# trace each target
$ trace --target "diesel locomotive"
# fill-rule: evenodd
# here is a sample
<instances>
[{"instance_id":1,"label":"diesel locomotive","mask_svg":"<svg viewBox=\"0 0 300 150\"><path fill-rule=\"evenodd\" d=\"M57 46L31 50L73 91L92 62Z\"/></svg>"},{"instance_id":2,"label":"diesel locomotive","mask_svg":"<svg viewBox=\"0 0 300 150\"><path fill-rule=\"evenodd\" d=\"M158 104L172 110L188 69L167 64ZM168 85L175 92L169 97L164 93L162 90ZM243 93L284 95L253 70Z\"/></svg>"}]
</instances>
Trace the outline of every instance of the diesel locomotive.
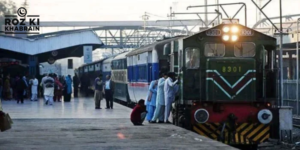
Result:
<instances>
[{"instance_id":1,"label":"diesel locomotive","mask_svg":"<svg viewBox=\"0 0 300 150\"><path fill-rule=\"evenodd\" d=\"M246 27L239 24L222 24L201 32L194 35L179 39L173 42L170 50L165 49L165 55L178 56L178 61L171 61L171 66L179 73L181 86L180 97L176 100L173 112L173 121L176 125L181 126L213 139L232 145L256 145L263 142L270 137L270 126L273 119L273 115L270 109L276 105L277 93L276 83L277 79L276 52L276 39Z\"/></svg>"},{"instance_id":2,"label":"diesel locomotive","mask_svg":"<svg viewBox=\"0 0 300 150\"><path fill-rule=\"evenodd\" d=\"M180 91L173 105L172 118L175 125L194 131L204 136L232 145L253 145L261 143L270 137L270 127L274 118L270 108L276 105L277 93L277 87L276 83L277 79L276 50L276 39L239 24L221 24L216 26L189 36L179 36L165 39L129 52L108 58L111 66L103 66L107 60L102 60L96 63L101 63L97 73L106 72L111 72L112 78L117 84L114 99L122 101L126 103L135 103L141 98L145 99L147 94L150 82L159 78L159 72L174 72L179 76ZM79 69L80 76L85 74L88 64Z\"/></svg>"}]
</instances>

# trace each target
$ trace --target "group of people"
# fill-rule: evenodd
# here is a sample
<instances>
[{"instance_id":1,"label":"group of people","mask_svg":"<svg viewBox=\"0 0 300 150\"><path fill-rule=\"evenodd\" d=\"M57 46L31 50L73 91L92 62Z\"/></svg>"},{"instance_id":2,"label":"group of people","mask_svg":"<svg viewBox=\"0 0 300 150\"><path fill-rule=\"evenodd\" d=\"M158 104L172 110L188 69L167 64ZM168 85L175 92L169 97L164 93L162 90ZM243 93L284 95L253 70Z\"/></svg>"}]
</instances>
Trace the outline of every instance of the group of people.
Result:
<instances>
[{"instance_id":1,"label":"group of people","mask_svg":"<svg viewBox=\"0 0 300 150\"><path fill-rule=\"evenodd\" d=\"M78 94L76 89L78 89L78 85L79 83L78 78L76 74L75 75L73 78L73 81L72 79L71 75L66 76L64 79L60 80L59 79L56 74L47 74L46 76L42 78L40 86L41 85L43 88L43 94L46 106L47 104L52 105L54 100L60 102L63 95L64 99L64 102L69 102L71 101L72 87L72 82L73 82L74 92L74 97L78 97Z\"/></svg>"},{"instance_id":2,"label":"group of people","mask_svg":"<svg viewBox=\"0 0 300 150\"><path fill-rule=\"evenodd\" d=\"M40 95L44 97L46 105L47 104L53 105L53 101L61 101L62 96L64 96L64 101L66 102L70 101L72 92L72 82L73 80L74 93L74 97L78 97L78 90L79 81L76 73L72 80L71 76L69 75L65 77L61 76L61 77L55 74L46 74L40 81L40 85L38 79L34 76L28 79L25 75L21 78L17 76L11 80L10 75L7 75L5 79L1 74L0 77L0 99L9 100L16 99L18 103L24 103L24 99L28 98L32 101L38 101L39 90L40 91Z\"/></svg>"},{"instance_id":3,"label":"group of people","mask_svg":"<svg viewBox=\"0 0 300 150\"><path fill-rule=\"evenodd\" d=\"M95 105L95 109L102 109L101 106L101 101L105 95L106 103L106 109L113 109L113 101L114 87L114 83L111 79L110 75L108 75L106 76L106 80L104 83L102 79L102 74L101 74L95 79L94 83L95 91L94 95Z\"/></svg>"},{"instance_id":4,"label":"group of people","mask_svg":"<svg viewBox=\"0 0 300 150\"><path fill-rule=\"evenodd\" d=\"M172 72L167 73L169 74L163 73L160 74L161 78L157 80L152 81L150 84L149 89L146 100L141 99L138 103L133 110L131 114L131 120L134 125L142 125L143 122L145 118L149 121L149 123L162 123L171 123L168 119L170 115L172 102L173 103L175 101L175 97L179 90L179 86L177 85L178 79L176 80L175 74L176 73Z\"/></svg>"},{"instance_id":5,"label":"group of people","mask_svg":"<svg viewBox=\"0 0 300 150\"><path fill-rule=\"evenodd\" d=\"M31 85L30 79L29 81L26 76L16 76L15 78L11 78L11 77L9 74L4 77L2 76L4 75L0 75L0 99L3 100L10 100L14 99L17 100L17 103L21 102L22 103L24 102L24 98L28 98L30 95L29 91L31 90L29 88Z\"/></svg>"}]
</instances>

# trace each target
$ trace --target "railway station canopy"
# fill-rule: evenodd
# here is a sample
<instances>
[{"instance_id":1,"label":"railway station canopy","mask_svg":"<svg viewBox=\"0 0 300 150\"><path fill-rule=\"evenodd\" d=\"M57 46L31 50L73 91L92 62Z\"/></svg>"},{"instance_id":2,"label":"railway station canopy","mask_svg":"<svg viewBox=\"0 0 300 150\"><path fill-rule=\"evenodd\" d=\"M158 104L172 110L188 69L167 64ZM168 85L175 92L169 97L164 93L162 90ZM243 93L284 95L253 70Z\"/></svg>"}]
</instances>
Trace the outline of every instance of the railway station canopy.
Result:
<instances>
[{"instance_id":1,"label":"railway station canopy","mask_svg":"<svg viewBox=\"0 0 300 150\"><path fill-rule=\"evenodd\" d=\"M46 62L52 56L55 60L70 57L79 57L83 56L83 46L88 45L93 46L93 50L102 46L103 42L99 38L92 30L88 29L82 30L62 31L25 37L25 38L4 35L0 35L0 58L12 58L20 60L25 61L27 60L28 56L37 56L40 62Z\"/></svg>"}]
</instances>

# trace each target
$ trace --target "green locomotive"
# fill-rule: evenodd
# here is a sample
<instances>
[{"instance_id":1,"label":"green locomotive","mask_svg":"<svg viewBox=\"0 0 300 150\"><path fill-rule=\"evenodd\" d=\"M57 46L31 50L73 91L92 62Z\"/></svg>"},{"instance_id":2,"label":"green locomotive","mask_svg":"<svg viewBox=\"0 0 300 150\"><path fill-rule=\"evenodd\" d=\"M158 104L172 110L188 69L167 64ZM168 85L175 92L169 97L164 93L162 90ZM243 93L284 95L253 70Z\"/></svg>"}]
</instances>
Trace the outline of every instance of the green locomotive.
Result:
<instances>
[{"instance_id":1,"label":"green locomotive","mask_svg":"<svg viewBox=\"0 0 300 150\"><path fill-rule=\"evenodd\" d=\"M193 35L174 40L170 44L165 46L164 54L170 56L170 61L171 71L178 73L180 80L180 94L176 99L173 111L173 123L177 125L194 131L204 136L232 145L248 145L257 144L265 141L270 135L270 126L274 117L270 109L276 104L277 94L276 82L277 78L276 53L276 39L246 27L239 24L221 24Z\"/></svg>"}]
</instances>

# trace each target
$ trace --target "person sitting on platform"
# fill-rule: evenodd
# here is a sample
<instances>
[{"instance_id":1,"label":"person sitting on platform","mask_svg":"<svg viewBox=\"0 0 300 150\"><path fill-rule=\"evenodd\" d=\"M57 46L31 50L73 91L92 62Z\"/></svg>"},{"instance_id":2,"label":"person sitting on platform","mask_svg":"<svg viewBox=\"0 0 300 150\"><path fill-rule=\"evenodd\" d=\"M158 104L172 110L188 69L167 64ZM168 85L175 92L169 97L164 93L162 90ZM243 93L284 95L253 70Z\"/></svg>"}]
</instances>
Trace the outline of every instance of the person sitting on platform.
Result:
<instances>
[{"instance_id":1,"label":"person sitting on platform","mask_svg":"<svg viewBox=\"0 0 300 150\"><path fill-rule=\"evenodd\" d=\"M147 113L145 103L144 105L145 101L146 100L140 99L138 103L134 108L131 114L131 118L130 116L131 122L135 125L144 125L142 124L145 118Z\"/></svg>"}]
</instances>

